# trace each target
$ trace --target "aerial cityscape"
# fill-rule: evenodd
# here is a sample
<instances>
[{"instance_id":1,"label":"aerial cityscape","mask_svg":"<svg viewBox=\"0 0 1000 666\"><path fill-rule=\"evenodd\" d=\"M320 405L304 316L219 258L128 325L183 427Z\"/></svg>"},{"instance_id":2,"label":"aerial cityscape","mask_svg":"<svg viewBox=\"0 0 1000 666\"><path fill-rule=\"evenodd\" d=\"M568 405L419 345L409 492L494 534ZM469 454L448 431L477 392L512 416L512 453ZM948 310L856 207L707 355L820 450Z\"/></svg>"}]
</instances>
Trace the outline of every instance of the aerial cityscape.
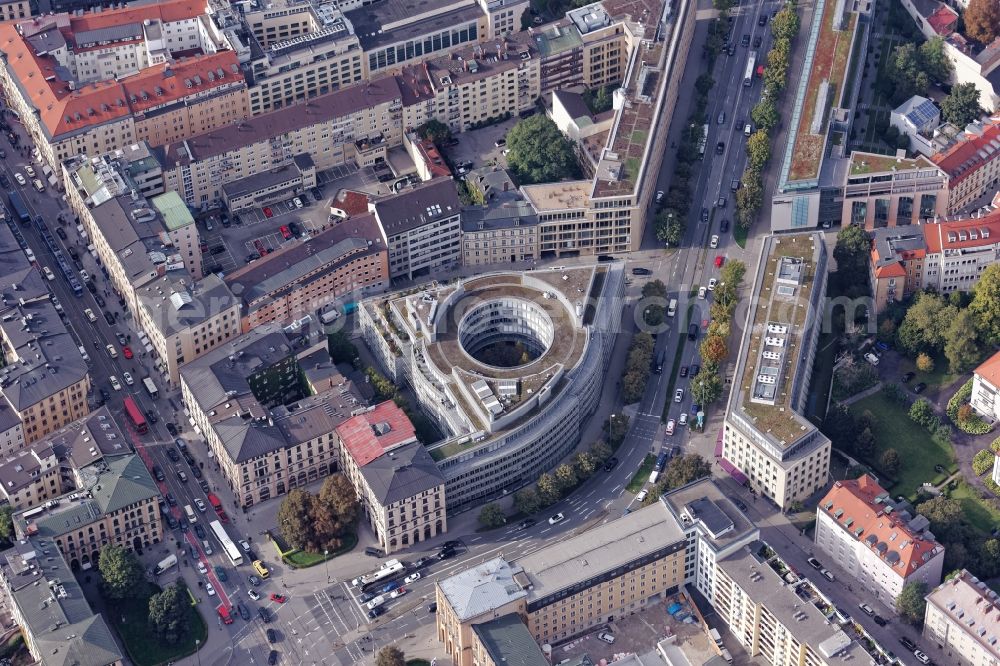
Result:
<instances>
[{"instance_id":1,"label":"aerial cityscape","mask_svg":"<svg viewBox=\"0 0 1000 666\"><path fill-rule=\"evenodd\" d=\"M975 0L0 0L0 666L319 666L711 666L1000 665L1000 1Z\"/></svg>"}]
</instances>

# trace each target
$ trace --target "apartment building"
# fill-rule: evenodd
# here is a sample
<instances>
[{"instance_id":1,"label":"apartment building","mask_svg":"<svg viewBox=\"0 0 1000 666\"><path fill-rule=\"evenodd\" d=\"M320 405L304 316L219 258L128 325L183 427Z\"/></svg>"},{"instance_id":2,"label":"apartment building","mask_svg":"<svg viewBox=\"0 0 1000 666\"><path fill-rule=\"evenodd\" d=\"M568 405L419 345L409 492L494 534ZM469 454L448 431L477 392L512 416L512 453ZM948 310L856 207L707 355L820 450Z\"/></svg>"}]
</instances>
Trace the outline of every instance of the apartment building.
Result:
<instances>
[{"instance_id":1,"label":"apartment building","mask_svg":"<svg viewBox=\"0 0 1000 666\"><path fill-rule=\"evenodd\" d=\"M957 212L961 211L984 195L994 192L1000 179L1000 160L995 159L1000 155L1000 119L993 119L984 126L976 127L974 132L968 133L944 151L933 155L930 159L949 177L949 212Z\"/></svg>"},{"instance_id":2,"label":"apartment building","mask_svg":"<svg viewBox=\"0 0 1000 666\"><path fill-rule=\"evenodd\" d=\"M401 92L394 78L385 77L376 81L351 86L280 111L271 112L165 147L163 151L165 189L176 191L189 206L207 206L223 201L223 185L290 164L296 156L308 155L318 171L348 164L363 166L369 144L383 151L402 144L401 109Z\"/></svg>"},{"instance_id":3,"label":"apartment building","mask_svg":"<svg viewBox=\"0 0 1000 666\"><path fill-rule=\"evenodd\" d=\"M831 442L803 414L822 317L821 303L826 291L827 257L823 236L817 232L767 237L763 244L750 302L759 305L749 312L737 362L723 430L723 458L745 477L750 486L763 497L782 508L803 500L824 486L829 474Z\"/></svg>"},{"instance_id":4,"label":"apartment building","mask_svg":"<svg viewBox=\"0 0 1000 666\"><path fill-rule=\"evenodd\" d=\"M804 582L788 584L768 562L766 544L759 542L744 547L720 560L716 569L714 609L753 660L773 666L794 666L804 664L823 666L848 666L871 661L869 656L859 644L833 623L814 605L797 593L797 587Z\"/></svg>"},{"instance_id":5,"label":"apartment building","mask_svg":"<svg viewBox=\"0 0 1000 666\"><path fill-rule=\"evenodd\" d=\"M406 127L415 128L433 119L446 124L455 134L476 127L488 120L532 110L542 92L539 53L527 31L498 37L494 44L467 46L449 54L404 67L395 77L403 93L403 122Z\"/></svg>"},{"instance_id":6,"label":"apartment building","mask_svg":"<svg viewBox=\"0 0 1000 666\"><path fill-rule=\"evenodd\" d=\"M30 448L19 452L16 456L7 457L0 465L0 496L15 510L31 508L63 493L63 486L59 464L54 450L51 445L38 443Z\"/></svg>"},{"instance_id":7,"label":"apartment building","mask_svg":"<svg viewBox=\"0 0 1000 666\"><path fill-rule=\"evenodd\" d=\"M861 226L867 230L910 225L944 216L949 213L949 179L946 173L923 156L910 159L854 151L848 161L843 188L843 202L842 227L852 224Z\"/></svg>"},{"instance_id":8,"label":"apartment building","mask_svg":"<svg viewBox=\"0 0 1000 666\"><path fill-rule=\"evenodd\" d=\"M87 569L97 565L101 548L112 545L133 549L146 549L160 542L163 532L158 502L160 492L141 459L136 453L102 460L79 471L84 481L78 491L49 500L44 505L16 513L12 516L17 539L44 539L52 542L69 563L72 570Z\"/></svg>"},{"instance_id":9,"label":"apartment building","mask_svg":"<svg viewBox=\"0 0 1000 666\"><path fill-rule=\"evenodd\" d=\"M438 269L457 266L462 258L461 224L462 206L455 183L451 178L438 178L376 201L369 206L386 239L388 249L389 277L394 279L400 277L412 280L415 275L427 275Z\"/></svg>"},{"instance_id":10,"label":"apartment building","mask_svg":"<svg viewBox=\"0 0 1000 666\"><path fill-rule=\"evenodd\" d=\"M485 205L464 207L462 213L462 263L466 266L486 265L538 259L538 230L537 217L529 204L513 192L491 197ZM466 176L466 183L482 183L484 179L473 173Z\"/></svg>"},{"instance_id":11,"label":"apartment building","mask_svg":"<svg viewBox=\"0 0 1000 666\"><path fill-rule=\"evenodd\" d=\"M925 289L932 289L944 295L954 291L967 292L973 288L986 268L1000 260L1000 212L993 212L982 217L949 219L921 224L910 228L878 229L873 233L870 276L877 312L881 311L887 304Z\"/></svg>"},{"instance_id":12,"label":"apartment building","mask_svg":"<svg viewBox=\"0 0 1000 666\"><path fill-rule=\"evenodd\" d=\"M928 532L929 521L924 517L898 508L888 492L881 488L872 476L865 474L857 479L837 481L817 507L815 542L818 549L830 556L861 584L864 590L887 605L893 604L906 584L923 582L929 590L941 580L945 548Z\"/></svg>"},{"instance_id":13,"label":"apartment building","mask_svg":"<svg viewBox=\"0 0 1000 666\"><path fill-rule=\"evenodd\" d=\"M260 207L279 200L287 200L316 185L316 168L309 154L299 154L292 157L292 161L273 169L222 184L222 202L229 211L235 213L251 208Z\"/></svg>"},{"instance_id":14,"label":"apartment building","mask_svg":"<svg viewBox=\"0 0 1000 666\"><path fill-rule=\"evenodd\" d=\"M537 643L556 643L665 599L684 582L685 533L662 502L658 502L512 561L497 557L438 581L436 585L437 612L435 616L438 641L444 646L445 652L457 666L473 666L476 640L474 627L513 613L520 615L531 636Z\"/></svg>"},{"instance_id":15,"label":"apartment building","mask_svg":"<svg viewBox=\"0 0 1000 666\"><path fill-rule=\"evenodd\" d=\"M58 14L0 24L0 85L13 110L17 111L43 160L59 174L61 161L82 154L98 155L145 139L157 145L235 122L248 114L245 80L236 57L208 17L207 5L178 0L134 6L81 15Z\"/></svg>"},{"instance_id":16,"label":"apartment building","mask_svg":"<svg viewBox=\"0 0 1000 666\"><path fill-rule=\"evenodd\" d=\"M12 0L14 1L0 3L0 20L7 21L12 21L25 18L31 16L31 4L26 0Z\"/></svg>"},{"instance_id":17,"label":"apartment building","mask_svg":"<svg viewBox=\"0 0 1000 666\"><path fill-rule=\"evenodd\" d=\"M383 291L389 285L388 253L383 234L372 215L365 214L345 220L301 242L292 243L227 275L224 280L233 293L239 295L242 333L247 332L265 323L276 322L284 325L309 319L326 306L349 295L355 300Z\"/></svg>"},{"instance_id":18,"label":"apartment building","mask_svg":"<svg viewBox=\"0 0 1000 666\"><path fill-rule=\"evenodd\" d=\"M386 401L352 417L337 427L336 434L343 470L354 486L362 508L375 534L381 549L388 554L432 538L447 531L447 521L444 477L422 443L417 441L414 429L408 417L393 401Z\"/></svg>"},{"instance_id":19,"label":"apartment building","mask_svg":"<svg viewBox=\"0 0 1000 666\"><path fill-rule=\"evenodd\" d=\"M51 294L37 268L30 264L7 226L0 227L0 310L0 346L3 356L3 366L0 373L0 455L10 455L90 412L87 396L91 386L87 365L81 357L75 337L70 333L54 306Z\"/></svg>"},{"instance_id":20,"label":"apartment building","mask_svg":"<svg viewBox=\"0 0 1000 666\"><path fill-rule=\"evenodd\" d=\"M325 477L339 469L339 453L334 430L365 402L348 380L341 378L326 354L326 362L316 363L314 355L308 374L311 386L323 386L325 390L312 396L302 392L300 377L302 371L286 336L276 324L263 325L188 363L180 369L182 397L192 425L205 439L239 505L248 507ZM309 354L324 355L315 350Z\"/></svg>"},{"instance_id":21,"label":"apartment building","mask_svg":"<svg viewBox=\"0 0 1000 666\"><path fill-rule=\"evenodd\" d=\"M1000 420L1000 383L1000 352L992 356L975 369L973 377L973 389L970 401L971 405L975 411L989 421L995 421Z\"/></svg>"},{"instance_id":22,"label":"apartment building","mask_svg":"<svg viewBox=\"0 0 1000 666\"><path fill-rule=\"evenodd\" d=\"M983 666L1000 662L1000 604L994 591L967 570L963 569L950 577L926 595L926 606L923 627L923 636L934 643L938 649L930 651L929 656L936 661L964 666Z\"/></svg>"},{"instance_id":23,"label":"apartment building","mask_svg":"<svg viewBox=\"0 0 1000 666\"><path fill-rule=\"evenodd\" d=\"M120 666L125 663L125 656L119 648L114 635L102 615L93 613L74 572L49 538L30 538L18 541L0 557L0 604L9 610L14 622L21 630L26 646L37 663L43 666L65 666L68 655L77 666Z\"/></svg>"},{"instance_id":24,"label":"apartment building","mask_svg":"<svg viewBox=\"0 0 1000 666\"><path fill-rule=\"evenodd\" d=\"M518 664L518 666L549 666L550 662L534 639L519 616L512 613L478 624L472 625L473 643L470 648L472 663L482 666L505 666L509 664Z\"/></svg>"}]
</instances>

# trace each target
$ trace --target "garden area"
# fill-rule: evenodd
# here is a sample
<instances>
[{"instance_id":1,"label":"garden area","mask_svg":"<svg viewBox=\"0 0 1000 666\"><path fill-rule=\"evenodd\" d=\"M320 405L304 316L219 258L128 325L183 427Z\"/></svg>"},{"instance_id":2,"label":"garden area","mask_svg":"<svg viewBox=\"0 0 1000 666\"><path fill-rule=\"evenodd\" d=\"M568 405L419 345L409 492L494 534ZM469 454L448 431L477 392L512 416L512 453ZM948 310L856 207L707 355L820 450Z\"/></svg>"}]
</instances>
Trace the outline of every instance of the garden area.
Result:
<instances>
[{"instance_id":1,"label":"garden area","mask_svg":"<svg viewBox=\"0 0 1000 666\"><path fill-rule=\"evenodd\" d=\"M170 642L169 636L157 631L150 619L150 599L162 592L158 586L148 583L144 588L137 591L136 595L114 600L113 611L107 613L107 617L119 635L132 662L138 666L152 666L176 661L195 652L199 643L204 644L207 637L206 623L186 593L181 597L184 603L178 606L180 616L175 621L186 630L177 632L175 642Z\"/></svg>"}]
</instances>

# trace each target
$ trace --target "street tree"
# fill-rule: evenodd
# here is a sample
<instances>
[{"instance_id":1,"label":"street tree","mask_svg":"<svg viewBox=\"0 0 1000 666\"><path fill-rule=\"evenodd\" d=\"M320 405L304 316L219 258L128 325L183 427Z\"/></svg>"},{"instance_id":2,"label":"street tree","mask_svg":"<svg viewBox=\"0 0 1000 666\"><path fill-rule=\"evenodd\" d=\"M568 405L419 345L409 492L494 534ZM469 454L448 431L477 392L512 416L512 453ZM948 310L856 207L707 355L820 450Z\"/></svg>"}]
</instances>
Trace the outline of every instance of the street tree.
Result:
<instances>
[{"instance_id":1,"label":"street tree","mask_svg":"<svg viewBox=\"0 0 1000 666\"><path fill-rule=\"evenodd\" d=\"M771 153L770 139L766 131L758 130L747 139L746 146L746 153L748 157L748 163L747 168L757 172L762 171L764 167L770 159Z\"/></svg>"},{"instance_id":2,"label":"street tree","mask_svg":"<svg viewBox=\"0 0 1000 666\"><path fill-rule=\"evenodd\" d=\"M695 377L691 381L691 389L692 397L698 404L707 405L713 403L721 397L723 389L723 385L721 377L715 372L710 371L707 367L703 367Z\"/></svg>"},{"instance_id":3,"label":"street tree","mask_svg":"<svg viewBox=\"0 0 1000 666\"><path fill-rule=\"evenodd\" d=\"M406 666L406 661L404 654L400 649L393 645L388 645L380 649L376 657L376 666Z\"/></svg>"},{"instance_id":4,"label":"street tree","mask_svg":"<svg viewBox=\"0 0 1000 666\"><path fill-rule=\"evenodd\" d=\"M506 522L506 517L500 505L494 502L484 505L481 510L478 519L483 526L489 529L497 528L503 526Z\"/></svg>"},{"instance_id":5,"label":"street tree","mask_svg":"<svg viewBox=\"0 0 1000 666\"><path fill-rule=\"evenodd\" d=\"M555 479L561 495L565 494L578 484L578 478L572 465L566 464L562 464L555 469Z\"/></svg>"},{"instance_id":6,"label":"street tree","mask_svg":"<svg viewBox=\"0 0 1000 666\"><path fill-rule=\"evenodd\" d=\"M774 17L771 22L771 30L776 40L781 39L791 40L795 37L799 30L800 20L795 10L794 5L787 3Z\"/></svg>"},{"instance_id":7,"label":"street tree","mask_svg":"<svg viewBox=\"0 0 1000 666\"><path fill-rule=\"evenodd\" d=\"M277 515L277 526L284 540L291 546L305 550L313 550L317 549L317 543L312 514L314 498L310 493L300 488L296 488L289 491L281 503Z\"/></svg>"},{"instance_id":8,"label":"street tree","mask_svg":"<svg viewBox=\"0 0 1000 666\"><path fill-rule=\"evenodd\" d=\"M180 579L175 583L167 587L161 592L150 597L148 609L148 620L154 631L160 639L169 644L176 644L189 631L188 613L189 601L186 587Z\"/></svg>"},{"instance_id":9,"label":"street tree","mask_svg":"<svg viewBox=\"0 0 1000 666\"><path fill-rule=\"evenodd\" d=\"M975 316L980 335L988 344L995 345L1000 344L1000 264L995 263L986 267L973 289L973 298L968 307Z\"/></svg>"},{"instance_id":10,"label":"street tree","mask_svg":"<svg viewBox=\"0 0 1000 666\"><path fill-rule=\"evenodd\" d=\"M889 448L883 452L880 458L880 463L883 471L892 476L895 476L898 472L901 466L901 459L898 452L893 448Z\"/></svg>"},{"instance_id":11,"label":"street tree","mask_svg":"<svg viewBox=\"0 0 1000 666\"><path fill-rule=\"evenodd\" d=\"M751 119L757 128L766 132L769 132L776 127L780 119L776 105L771 95L765 95L761 99L751 110Z\"/></svg>"},{"instance_id":12,"label":"street tree","mask_svg":"<svg viewBox=\"0 0 1000 666\"><path fill-rule=\"evenodd\" d=\"M606 420L604 428L608 438L611 449L616 450L624 440L629 428L629 417L625 414L614 414Z\"/></svg>"},{"instance_id":13,"label":"street tree","mask_svg":"<svg viewBox=\"0 0 1000 666\"><path fill-rule=\"evenodd\" d=\"M922 623L925 615L926 603L925 597L927 592L927 587L925 583L916 581L905 584L896 600L896 610L903 619L910 624L914 625L918 625Z\"/></svg>"},{"instance_id":14,"label":"street tree","mask_svg":"<svg viewBox=\"0 0 1000 666\"><path fill-rule=\"evenodd\" d=\"M744 172L742 186L736 193L736 202L737 208L736 215L738 223L744 228L748 228L756 218L763 201L763 192L760 174L749 170Z\"/></svg>"},{"instance_id":15,"label":"street tree","mask_svg":"<svg viewBox=\"0 0 1000 666\"><path fill-rule=\"evenodd\" d=\"M642 292L643 298L666 298L668 291L666 286L660 279L655 279L643 285Z\"/></svg>"},{"instance_id":16,"label":"street tree","mask_svg":"<svg viewBox=\"0 0 1000 666\"><path fill-rule=\"evenodd\" d=\"M983 111L980 104L980 92L974 82L954 84L950 94L941 101L941 115L942 119L960 128L965 126L982 115Z\"/></svg>"},{"instance_id":17,"label":"street tree","mask_svg":"<svg viewBox=\"0 0 1000 666\"><path fill-rule=\"evenodd\" d=\"M591 447L589 452L594 459L596 465L598 466L602 465L612 457L613 452L608 443L602 440L597 440Z\"/></svg>"},{"instance_id":18,"label":"street tree","mask_svg":"<svg viewBox=\"0 0 1000 666\"><path fill-rule=\"evenodd\" d=\"M949 362L949 370L953 373L965 373L977 365L982 355L982 347L978 340L977 322L973 313L968 309L960 310L958 314L948 327L945 337L944 353Z\"/></svg>"},{"instance_id":19,"label":"street tree","mask_svg":"<svg viewBox=\"0 0 1000 666\"><path fill-rule=\"evenodd\" d=\"M536 485L537 494L543 507L549 506L557 502L561 497L560 489L558 483L553 475L548 473L543 473L539 478Z\"/></svg>"},{"instance_id":20,"label":"street tree","mask_svg":"<svg viewBox=\"0 0 1000 666\"><path fill-rule=\"evenodd\" d=\"M142 584L144 574L142 565L135 553L121 546L110 544L103 547L100 552L98 566L103 582L104 595L112 599L124 599L135 595Z\"/></svg>"},{"instance_id":21,"label":"street tree","mask_svg":"<svg viewBox=\"0 0 1000 666\"><path fill-rule=\"evenodd\" d=\"M1000 5L994 0L969 0L963 16L966 34L973 39L984 45L992 43L994 39L1000 35Z\"/></svg>"},{"instance_id":22,"label":"street tree","mask_svg":"<svg viewBox=\"0 0 1000 666\"><path fill-rule=\"evenodd\" d=\"M583 480L590 478L596 470L598 464L592 452L590 451L577 452L573 457L573 467L576 473L577 477Z\"/></svg>"},{"instance_id":23,"label":"street tree","mask_svg":"<svg viewBox=\"0 0 1000 666\"><path fill-rule=\"evenodd\" d=\"M716 335L710 335L703 340L700 346L700 355L704 363L715 368L719 367L728 354L728 351L725 339Z\"/></svg>"},{"instance_id":24,"label":"street tree","mask_svg":"<svg viewBox=\"0 0 1000 666\"><path fill-rule=\"evenodd\" d=\"M698 454L690 453L672 458L666 467L664 474L664 484L667 490L680 487L700 478L711 475L711 464Z\"/></svg>"},{"instance_id":25,"label":"street tree","mask_svg":"<svg viewBox=\"0 0 1000 666\"><path fill-rule=\"evenodd\" d=\"M509 150L507 157L508 165L520 184L529 184L557 182L562 180L579 178L582 174L576 154L572 144L559 130L555 123L544 114L536 114L519 122L507 133L507 146Z\"/></svg>"},{"instance_id":26,"label":"street tree","mask_svg":"<svg viewBox=\"0 0 1000 666\"><path fill-rule=\"evenodd\" d=\"M685 227L682 219L675 210L665 208L658 211L654 219L654 227L657 240L669 246L678 246L682 240Z\"/></svg>"},{"instance_id":27,"label":"street tree","mask_svg":"<svg viewBox=\"0 0 1000 666\"><path fill-rule=\"evenodd\" d=\"M514 497L514 506L517 511L526 515L530 515L538 511L541 507L541 503L536 490L532 487L527 487L515 492Z\"/></svg>"}]
</instances>

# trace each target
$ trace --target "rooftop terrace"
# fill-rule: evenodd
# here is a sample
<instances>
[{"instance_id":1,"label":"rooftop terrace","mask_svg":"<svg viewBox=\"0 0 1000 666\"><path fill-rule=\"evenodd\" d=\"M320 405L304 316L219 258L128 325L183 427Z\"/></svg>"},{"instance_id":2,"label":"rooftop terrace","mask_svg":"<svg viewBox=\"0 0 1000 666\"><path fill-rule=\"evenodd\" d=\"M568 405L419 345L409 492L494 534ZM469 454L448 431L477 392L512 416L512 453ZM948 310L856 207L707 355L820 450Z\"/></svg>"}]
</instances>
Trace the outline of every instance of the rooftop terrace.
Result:
<instances>
[{"instance_id":1,"label":"rooftop terrace","mask_svg":"<svg viewBox=\"0 0 1000 666\"><path fill-rule=\"evenodd\" d=\"M850 176L857 176L894 170L901 171L924 168L935 168L935 165L922 155L912 159L871 153L854 151L851 156L850 165Z\"/></svg>"}]
</instances>

